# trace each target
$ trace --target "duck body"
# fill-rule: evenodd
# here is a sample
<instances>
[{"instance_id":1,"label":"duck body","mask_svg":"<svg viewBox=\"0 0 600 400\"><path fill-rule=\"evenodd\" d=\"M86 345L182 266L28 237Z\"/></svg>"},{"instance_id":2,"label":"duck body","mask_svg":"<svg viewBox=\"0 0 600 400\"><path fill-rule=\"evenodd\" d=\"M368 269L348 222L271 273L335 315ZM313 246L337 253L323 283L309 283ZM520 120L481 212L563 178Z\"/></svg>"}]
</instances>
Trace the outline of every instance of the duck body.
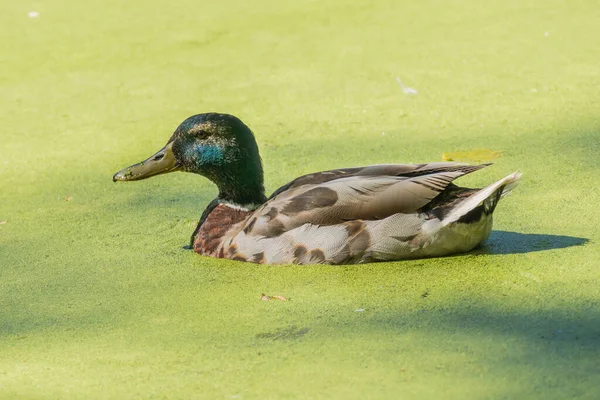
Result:
<instances>
[{"instance_id":1,"label":"duck body","mask_svg":"<svg viewBox=\"0 0 600 400\"><path fill-rule=\"evenodd\" d=\"M500 198L518 177L512 175L481 190L460 188L451 184L452 179L486 166L467 166L450 162L416 165L381 165L312 174L284 187L256 210L248 210L226 202L219 203L207 216L193 238L194 250L198 253L214 257L270 264L349 264L441 256L470 251L488 238L492 228L492 214ZM471 204L462 204L471 198ZM334 179L324 181L328 176Z\"/></svg>"},{"instance_id":2,"label":"duck body","mask_svg":"<svg viewBox=\"0 0 600 400\"><path fill-rule=\"evenodd\" d=\"M136 180L175 170L185 170L205 175L219 186L219 196L207 207L190 241L194 251L205 256L268 264L349 264L442 256L470 251L488 238L492 228L492 215L499 200L515 186L520 177L520 173L514 173L482 189L461 188L452 183L455 179L488 166L456 163L389 164L324 171L302 176L276 190L267 200L264 195L260 157L251 131L236 118L225 114L201 114L184 121L164 148L144 162L129 167L115 174L114 180ZM185 132L203 131L192 139ZM244 151L232 152L228 150L239 150L240 143L244 143ZM153 168L152 162L163 163L157 168ZM187 137L187 144L177 143ZM251 160L244 159L249 153Z\"/></svg>"}]
</instances>

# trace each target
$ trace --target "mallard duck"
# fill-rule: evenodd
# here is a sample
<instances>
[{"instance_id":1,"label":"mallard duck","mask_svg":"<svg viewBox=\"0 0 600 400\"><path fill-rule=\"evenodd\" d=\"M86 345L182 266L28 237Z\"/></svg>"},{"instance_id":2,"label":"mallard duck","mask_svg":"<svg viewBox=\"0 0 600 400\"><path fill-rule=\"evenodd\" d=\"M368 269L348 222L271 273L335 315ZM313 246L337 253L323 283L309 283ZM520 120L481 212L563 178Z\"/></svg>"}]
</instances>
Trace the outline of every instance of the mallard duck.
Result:
<instances>
[{"instance_id":1,"label":"mallard duck","mask_svg":"<svg viewBox=\"0 0 600 400\"><path fill-rule=\"evenodd\" d=\"M189 243L196 252L206 256L269 264L349 264L440 256L470 251L484 242L491 232L493 212L499 200L515 186L521 175L516 172L482 189L461 188L451 182L456 179L490 164L470 165L461 163L441 162L422 164L389 164L331 170L301 176L276 190L268 199L265 195L262 164L254 134L240 119L228 114L206 113L189 117L179 125L165 146L146 160L123 169L113 176L114 181L135 181L170 172L182 171L201 174L217 185L220 194L206 207Z\"/></svg>"}]
</instances>

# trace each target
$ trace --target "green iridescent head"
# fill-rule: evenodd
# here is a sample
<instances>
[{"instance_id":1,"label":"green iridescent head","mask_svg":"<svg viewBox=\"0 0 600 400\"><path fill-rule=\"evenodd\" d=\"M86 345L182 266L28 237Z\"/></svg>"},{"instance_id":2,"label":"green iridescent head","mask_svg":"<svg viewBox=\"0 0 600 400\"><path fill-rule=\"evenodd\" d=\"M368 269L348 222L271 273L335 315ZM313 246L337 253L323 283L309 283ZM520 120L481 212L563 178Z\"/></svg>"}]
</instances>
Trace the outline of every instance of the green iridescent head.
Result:
<instances>
[{"instance_id":1,"label":"green iridescent head","mask_svg":"<svg viewBox=\"0 0 600 400\"><path fill-rule=\"evenodd\" d=\"M113 177L113 181L134 181L169 172L182 171L200 174L214 182L219 187L219 198L240 204L259 204L265 201L261 160L253 133L241 120L229 114L206 113L189 117L179 125L165 146L155 154L146 160L117 172Z\"/></svg>"}]
</instances>

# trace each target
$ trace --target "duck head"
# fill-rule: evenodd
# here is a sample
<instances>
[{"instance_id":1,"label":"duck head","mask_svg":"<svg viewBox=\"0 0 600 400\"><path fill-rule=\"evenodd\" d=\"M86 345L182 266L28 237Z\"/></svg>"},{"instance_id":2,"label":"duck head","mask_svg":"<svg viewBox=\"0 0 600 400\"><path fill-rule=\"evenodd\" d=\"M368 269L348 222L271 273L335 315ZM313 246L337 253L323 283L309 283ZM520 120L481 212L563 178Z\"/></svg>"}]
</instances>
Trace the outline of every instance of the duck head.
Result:
<instances>
[{"instance_id":1,"label":"duck head","mask_svg":"<svg viewBox=\"0 0 600 400\"><path fill-rule=\"evenodd\" d=\"M190 172L203 175L217 185L219 192L219 198L239 205L262 204L266 199L264 193L262 164L253 132L240 120L229 114L206 113L189 117L179 125L165 146L152 156L143 161L123 169L113 176L113 181L133 181L145 179L156 175L178 171Z\"/></svg>"}]
</instances>

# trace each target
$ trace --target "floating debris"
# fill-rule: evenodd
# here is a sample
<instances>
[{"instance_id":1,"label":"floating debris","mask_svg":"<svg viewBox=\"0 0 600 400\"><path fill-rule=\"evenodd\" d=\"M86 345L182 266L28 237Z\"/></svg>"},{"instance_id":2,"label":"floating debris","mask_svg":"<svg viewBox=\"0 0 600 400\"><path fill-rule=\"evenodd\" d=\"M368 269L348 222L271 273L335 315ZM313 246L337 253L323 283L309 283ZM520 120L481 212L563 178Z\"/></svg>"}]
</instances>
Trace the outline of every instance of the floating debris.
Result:
<instances>
[{"instance_id":1,"label":"floating debris","mask_svg":"<svg viewBox=\"0 0 600 400\"><path fill-rule=\"evenodd\" d=\"M286 297L278 295L274 296L269 296L263 293L261 296L261 300L266 301L275 300L284 301L288 301L288 299Z\"/></svg>"},{"instance_id":2,"label":"floating debris","mask_svg":"<svg viewBox=\"0 0 600 400\"><path fill-rule=\"evenodd\" d=\"M461 161L476 162L489 161L503 156L503 151L496 151L488 149L476 149L472 150L453 152L446 152L442 153L442 161Z\"/></svg>"},{"instance_id":3,"label":"floating debris","mask_svg":"<svg viewBox=\"0 0 600 400\"><path fill-rule=\"evenodd\" d=\"M418 91L416 89L405 86L402 82L399 77L396 77L397 84L398 83L401 87L402 89L405 94L413 95L418 93Z\"/></svg>"}]
</instances>

